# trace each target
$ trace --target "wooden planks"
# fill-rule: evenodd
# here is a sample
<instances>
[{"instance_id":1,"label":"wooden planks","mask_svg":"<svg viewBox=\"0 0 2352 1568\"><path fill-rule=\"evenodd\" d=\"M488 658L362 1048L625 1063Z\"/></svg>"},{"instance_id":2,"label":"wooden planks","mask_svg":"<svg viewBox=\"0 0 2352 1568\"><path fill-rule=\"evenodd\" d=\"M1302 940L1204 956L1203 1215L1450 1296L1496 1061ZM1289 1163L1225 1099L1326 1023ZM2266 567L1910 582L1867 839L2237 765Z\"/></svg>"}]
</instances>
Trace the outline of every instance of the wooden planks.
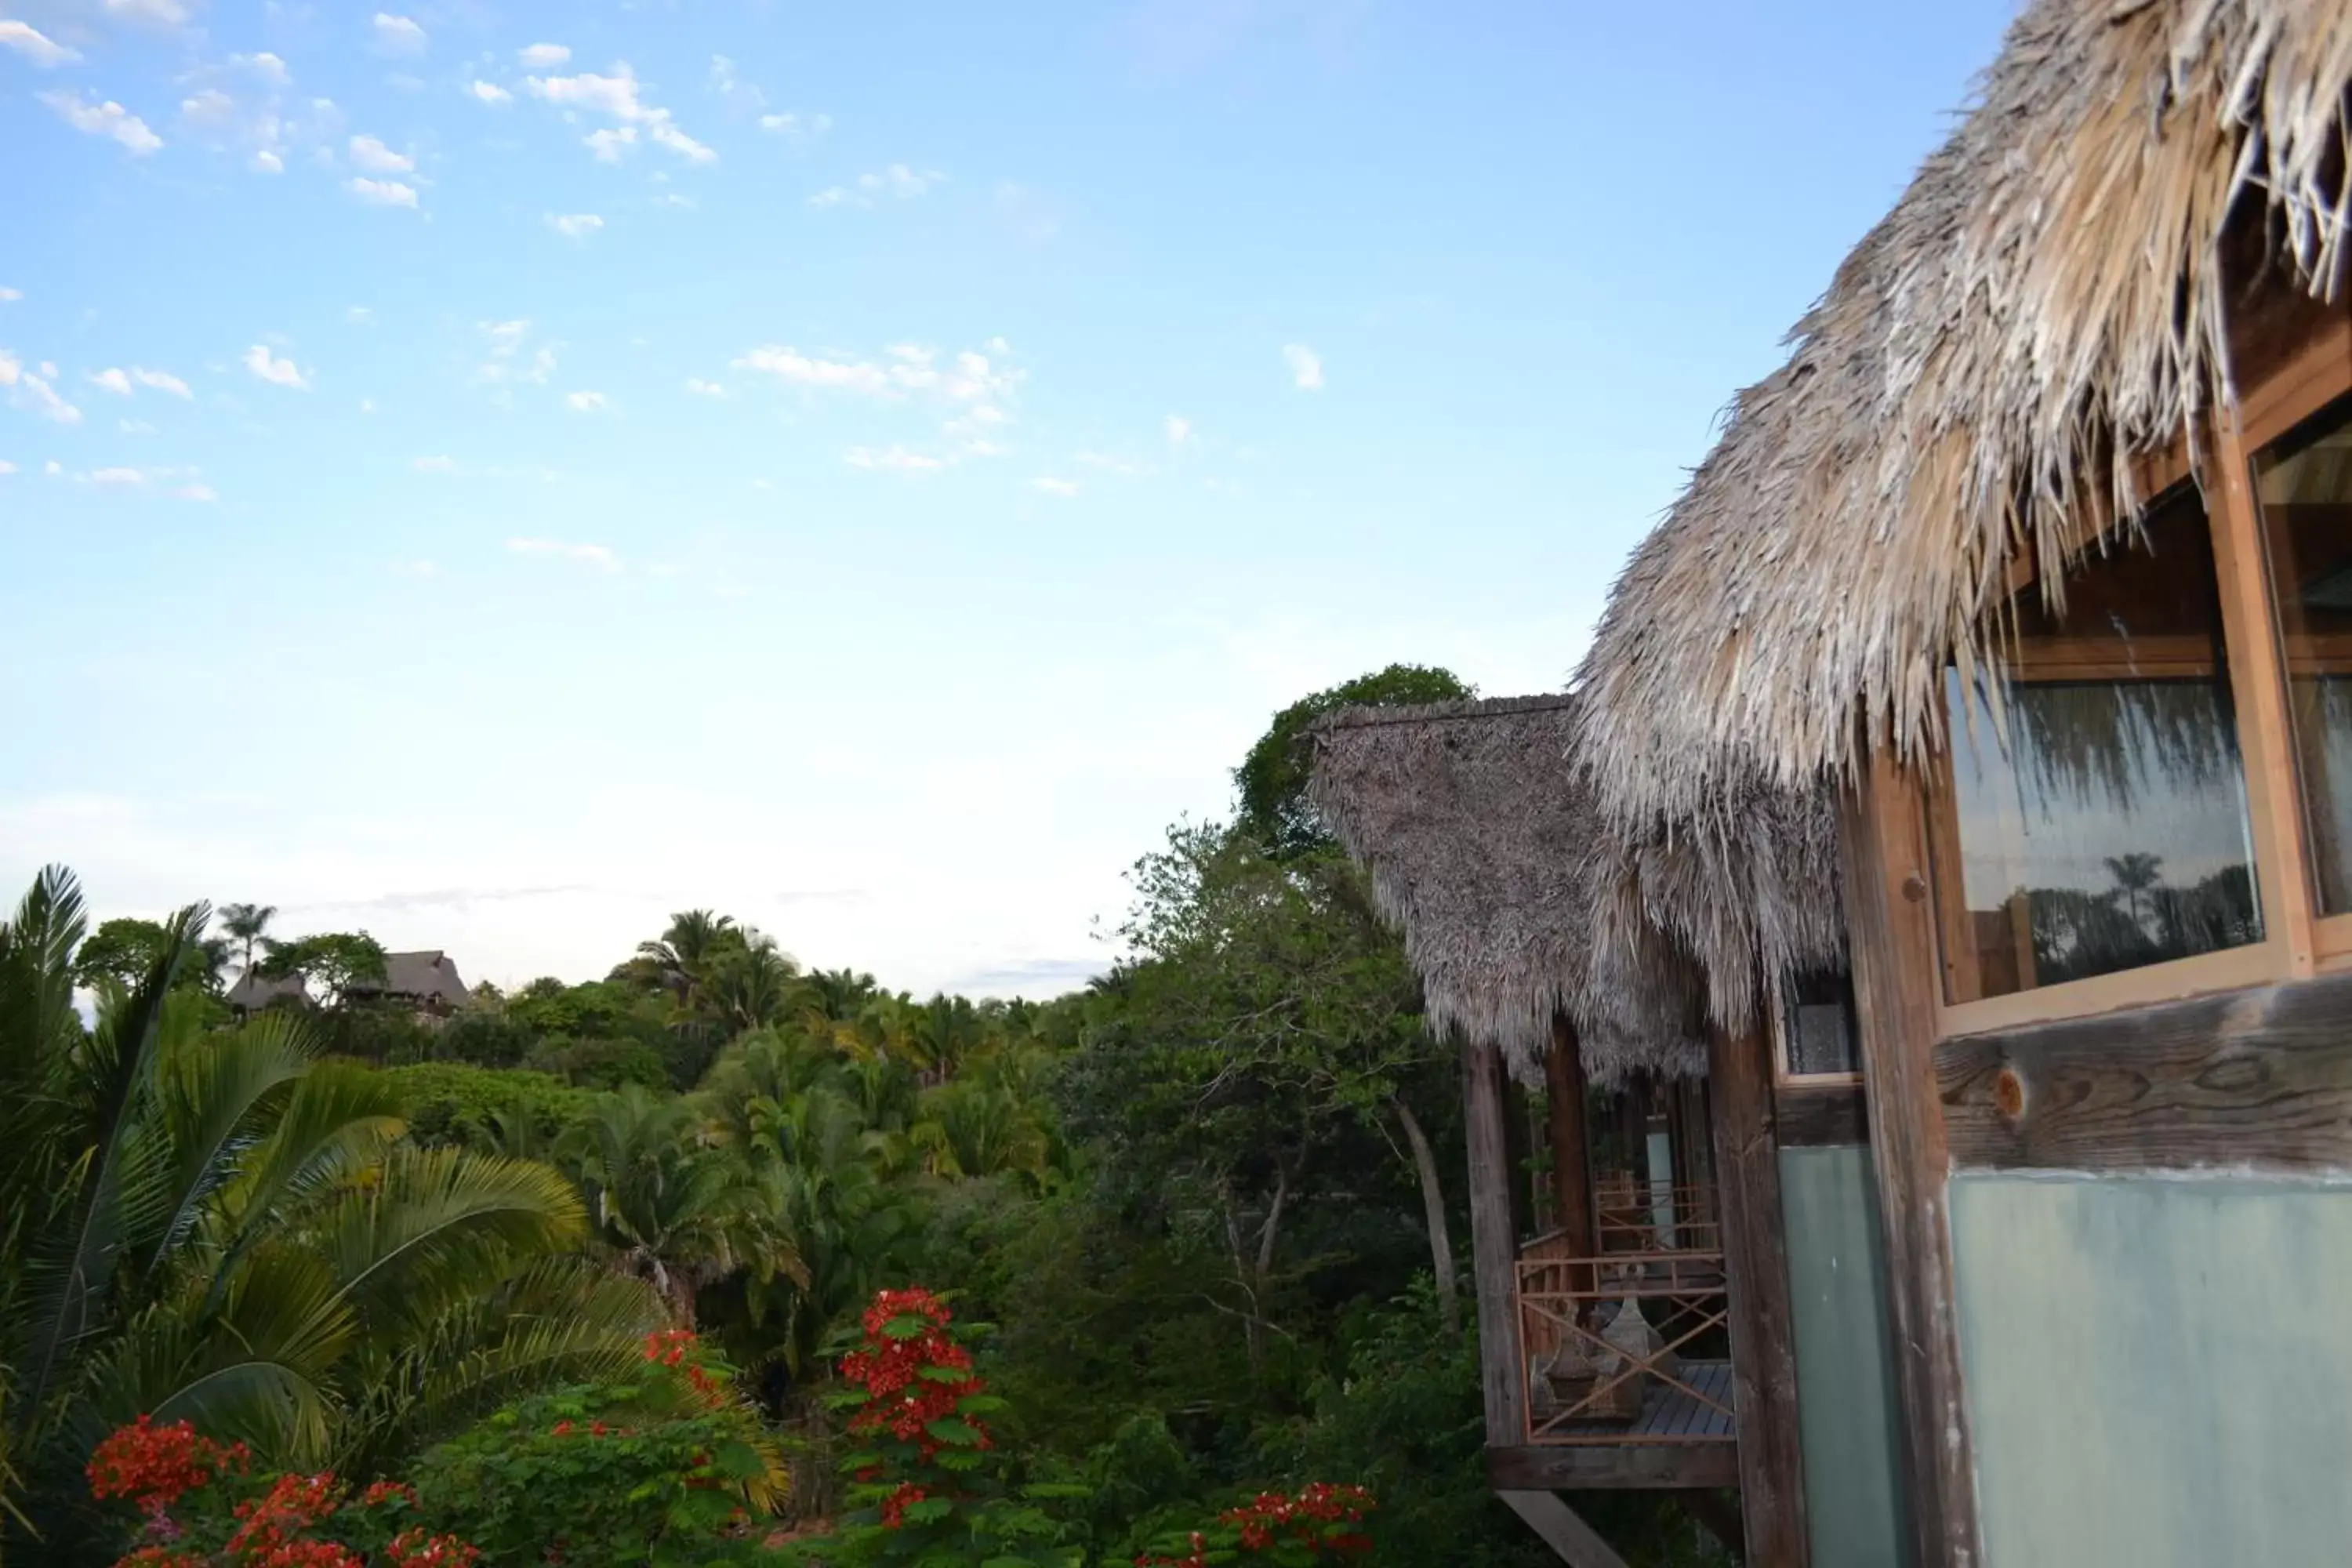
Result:
<instances>
[{"instance_id":1,"label":"wooden planks","mask_svg":"<svg viewBox=\"0 0 2352 1568\"><path fill-rule=\"evenodd\" d=\"M1526 1390L1517 1318L1511 1173L1507 1151L1503 1072L1498 1052L1466 1041L1463 1052L1469 1195L1486 1441L1489 1446L1523 1445L1527 1437Z\"/></svg>"},{"instance_id":2,"label":"wooden planks","mask_svg":"<svg viewBox=\"0 0 2352 1568\"><path fill-rule=\"evenodd\" d=\"M1844 900L1864 1068L1864 1087L1885 1252L1914 1562L1920 1568L1975 1568L1980 1556L1954 1301L1944 1120L1931 1056L1937 1026L1935 914L1916 784L1881 747L1874 750L1843 812L1840 836Z\"/></svg>"},{"instance_id":3,"label":"wooden planks","mask_svg":"<svg viewBox=\"0 0 2352 1568\"><path fill-rule=\"evenodd\" d=\"M1965 1168L2129 1172L2215 1167L2295 1173L2352 1170L2352 973L2264 986L2116 1014L1947 1041L1933 1054L1950 1160Z\"/></svg>"},{"instance_id":4,"label":"wooden planks","mask_svg":"<svg viewBox=\"0 0 2352 1568\"><path fill-rule=\"evenodd\" d=\"M1489 1482L1496 1489L1673 1489L1685 1488L1737 1488L1739 1480L1736 1445L1724 1442L1601 1446L1531 1446L1491 1447L1487 1453Z\"/></svg>"},{"instance_id":5,"label":"wooden planks","mask_svg":"<svg viewBox=\"0 0 2352 1568\"><path fill-rule=\"evenodd\" d=\"M1775 1094L1777 1141L1781 1147L1814 1147L1864 1144L1869 1141L1865 1094L1859 1085L1823 1085L1783 1083Z\"/></svg>"},{"instance_id":6,"label":"wooden planks","mask_svg":"<svg viewBox=\"0 0 2352 1568\"><path fill-rule=\"evenodd\" d=\"M1773 1078L1769 1042L1760 1032L1734 1034L1718 1027L1711 1032L1708 1077L1727 1286L1732 1388L1738 1426L1738 1451L1747 1562L1801 1567L1808 1561L1801 1440L1799 1433L1793 1316L1789 1296L1773 1112Z\"/></svg>"}]
</instances>

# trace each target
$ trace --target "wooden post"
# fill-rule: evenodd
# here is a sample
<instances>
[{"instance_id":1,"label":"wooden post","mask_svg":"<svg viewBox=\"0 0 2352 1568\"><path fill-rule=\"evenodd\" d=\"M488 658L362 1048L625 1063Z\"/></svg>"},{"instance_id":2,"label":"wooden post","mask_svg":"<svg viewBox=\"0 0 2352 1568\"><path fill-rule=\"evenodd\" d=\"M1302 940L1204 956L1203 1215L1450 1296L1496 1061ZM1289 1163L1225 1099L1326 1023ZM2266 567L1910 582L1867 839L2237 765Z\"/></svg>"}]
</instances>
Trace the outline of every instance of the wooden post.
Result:
<instances>
[{"instance_id":1,"label":"wooden post","mask_svg":"<svg viewBox=\"0 0 2352 1568\"><path fill-rule=\"evenodd\" d=\"M1586 1258L1596 1255L1594 1212L1591 1189L1586 1079L1574 1026L1565 1013L1555 1013L1552 1022L1552 1047L1545 1061L1555 1218L1569 1257Z\"/></svg>"},{"instance_id":2,"label":"wooden post","mask_svg":"<svg viewBox=\"0 0 2352 1568\"><path fill-rule=\"evenodd\" d=\"M1718 1027L1710 1032L1709 1068L1711 1119L1721 1206L1746 1563L1780 1568L1802 1568L1808 1559L1802 1450L1798 1424L1793 1318L1789 1291L1768 1040L1759 1033L1732 1034Z\"/></svg>"},{"instance_id":3,"label":"wooden post","mask_svg":"<svg viewBox=\"0 0 2352 1568\"><path fill-rule=\"evenodd\" d=\"M1517 1447L1527 1443L1526 1384L1520 1342L1516 1281L1516 1237L1511 1218L1513 1182L1507 1149L1504 1076L1499 1053L1490 1046L1465 1042L1463 1068L1472 1239L1487 1447Z\"/></svg>"},{"instance_id":4,"label":"wooden post","mask_svg":"<svg viewBox=\"0 0 2352 1568\"><path fill-rule=\"evenodd\" d=\"M1864 1064L1864 1083L1884 1240L1914 1562L1920 1568L1975 1568L1980 1556L1957 1328L1947 1194L1948 1162L1932 1053L1937 1033L1935 906L1916 784L1878 747L1844 806L1841 829L1843 892Z\"/></svg>"},{"instance_id":5,"label":"wooden post","mask_svg":"<svg viewBox=\"0 0 2352 1568\"><path fill-rule=\"evenodd\" d=\"M1553 1491L1505 1489L1498 1493L1503 1501L1522 1518L1571 1568L1628 1568L1622 1558Z\"/></svg>"}]
</instances>

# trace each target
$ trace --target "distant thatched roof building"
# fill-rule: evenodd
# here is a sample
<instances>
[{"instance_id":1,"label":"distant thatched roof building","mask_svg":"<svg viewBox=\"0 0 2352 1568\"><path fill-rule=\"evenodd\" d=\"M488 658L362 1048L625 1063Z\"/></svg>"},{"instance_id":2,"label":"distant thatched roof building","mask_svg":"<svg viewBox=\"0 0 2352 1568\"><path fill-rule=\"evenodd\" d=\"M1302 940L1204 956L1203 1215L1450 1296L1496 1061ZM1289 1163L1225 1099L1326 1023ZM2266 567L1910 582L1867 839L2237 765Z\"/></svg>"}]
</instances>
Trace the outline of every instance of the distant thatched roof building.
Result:
<instances>
[{"instance_id":1,"label":"distant thatched roof building","mask_svg":"<svg viewBox=\"0 0 2352 1568\"><path fill-rule=\"evenodd\" d=\"M2053 584L2108 520L2138 509L2132 459L2185 438L2196 452L2198 416L2231 397L2225 309L2242 300L2249 265L2224 275L2224 229L2294 286L2332 293L2343 261L2341 88L2352 76L2352 5L2331 0L2038 0L2016 21L1968 117L1794 329L1788 363L1736 399L1720 441L1622 576L1578 683L1591 705L1581 745L1610 815L1636 823L1702 815L1708 796L1747 768L1795 786L1851 769L1864 744L1886 739L1906 758L1939 743L1937 697L1947 658L1974 659L2012 560L2030 558Z\"/></svg>"},{"instance_id":2,"label":"distant thatched roof building","mask_svg":"<svg viewBox=\"0 0 2352 1568\"><path fill-rule=\"evenodd\" d=\"M288 975L278 979L264 978L257 965L246 969L226 993L224 999L230 1007L243 1013L257 1012L274 1004L308 1006L311 1001L301 975Z\"/></svg>"},{"instance_id":3,"label":"distant thatched roof building","mask_svg":"<svg viewBox=\"0 0 2352 1568\"><path fill-rule=\"evenodd\" d=\"M1549 696L1341 712L1315 726L1311 797L1352 856L1369 869L1381 910L1399 923L1424 985L1433 1025L1501 1047L1522 1070L1549 1048L1553 1014L1563 1011L1576 1023L1588 1071L1605 1083L1635 1068L1691 1074L1703 1068L1705 1010L1736 1025L1752 1021L1762 957L1773 972L1839 962L1832 825L1822 803L1754 794L1744 803L1742 834L1626 841L1612 837L1574 760L1581 704L1575 697Z\"/></svg>"},{"instance_id":4,"label":"distant thatched roof building","mask_svg":"<svg viewBox=\"0 0 2352 1568\"><path fill-rule=\"evenodd\" d=\"M467 1005L471 995L452 961L441 949L385 953L386 974L383 983L358 983L348 988L351 997L386 1000L408 1005L425 1011L446 1011Z\"/></svg>"}]
</instances>

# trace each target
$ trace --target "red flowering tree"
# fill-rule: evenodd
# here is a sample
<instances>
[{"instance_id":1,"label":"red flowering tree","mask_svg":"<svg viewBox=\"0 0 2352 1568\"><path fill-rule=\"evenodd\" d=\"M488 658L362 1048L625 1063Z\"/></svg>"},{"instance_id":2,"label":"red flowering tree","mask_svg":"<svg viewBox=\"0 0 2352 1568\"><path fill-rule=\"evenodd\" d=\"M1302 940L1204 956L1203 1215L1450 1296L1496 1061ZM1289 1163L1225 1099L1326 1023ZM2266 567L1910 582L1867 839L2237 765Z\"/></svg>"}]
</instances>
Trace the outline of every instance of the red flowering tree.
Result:
<instances>
[{"instance_id":1,"label":"red flowering tree","mask_svg":"<svg viewBox=\"0 0 2352 1568\"><path fill-rule=\"evenodd\" d=\"M1161 1543L1160 1553L1138 1557L1138 1568L1210 1568L1213 1565L1246 1562L1305 1568L1359 1556L1370 1549L1371 1542L1358 1527L1375 1504L1370 1493L1360 1487L1314 1482L1294 1494L1268 1490L1222 1514L1213 1529L1193 1531L1181 1542Z\"/></svg>"},{"instance_id":2,"label":"red flowering tree","mask_svg":"<svg viewBox=\"0 0 2352 1568\"><path fill-rule=\"evenodd\" d=\"M415 1493L405 1486L377 1482L354 1496L331 1474L281 1474L267 1480L254 1477L245 1445L223 1446L201 1436L187 1420L159 1425L143 1415L101 1441L86 1468L92 1495L102 1502L127 1503L138 1511L140 1543L118 1561L117 1568L470 1568L479 1555L473 1544L417 1523Z\"/></svg>"}]
</instances>

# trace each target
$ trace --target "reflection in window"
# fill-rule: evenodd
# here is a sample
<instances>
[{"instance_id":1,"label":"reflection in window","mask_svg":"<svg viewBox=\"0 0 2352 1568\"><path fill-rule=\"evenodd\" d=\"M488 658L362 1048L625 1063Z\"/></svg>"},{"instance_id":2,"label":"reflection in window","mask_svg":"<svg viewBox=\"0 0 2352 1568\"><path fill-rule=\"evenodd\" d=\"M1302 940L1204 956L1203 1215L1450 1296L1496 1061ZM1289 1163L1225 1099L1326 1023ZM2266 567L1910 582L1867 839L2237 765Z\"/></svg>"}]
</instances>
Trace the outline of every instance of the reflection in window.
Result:
<instances>
[{"instance_id":1,"label":"reflection in window","mask_svg":"<svg viewBox=\"0 0 2352 1568\"><path fill-rule=\"evenodd\" d=\"M2324 411L2255 458L2255 480L2267 542L2320 908L2328 914L2352 910L2352 399L2343 400Z\"/></svg>"},{"instance_id":2,"label":"reflection in window","mask_svg":"<svg viewBox=\"0 0 2352 1568\"><path fill-rule=\"evenodd\" d=\"M1787 1076L1852 1075L1861 1071L1851 977L1843 971L1809 971L1792 978L1785 984L1782 1014L1782 1040Z\"/></svg>"},{"instance_id":3,"label":"reflection in window","mask_svg":"<svg viewBox=\"0 0 2352 1568\"><path fill-rule=\"evenodd\" d=\"M1993 668L1966 684L1956 669L1948 683L1953 735L1953 787L1932 818L1948 998L1957 1004L2259 942L2263 933L2208 525L2199 494L2182 486L2149 510L2139 531L2121 530L2066 580L2063 616L2049 611L2039 584L2027 586L2008 605Z\"/></svg>"}]
</instances>

